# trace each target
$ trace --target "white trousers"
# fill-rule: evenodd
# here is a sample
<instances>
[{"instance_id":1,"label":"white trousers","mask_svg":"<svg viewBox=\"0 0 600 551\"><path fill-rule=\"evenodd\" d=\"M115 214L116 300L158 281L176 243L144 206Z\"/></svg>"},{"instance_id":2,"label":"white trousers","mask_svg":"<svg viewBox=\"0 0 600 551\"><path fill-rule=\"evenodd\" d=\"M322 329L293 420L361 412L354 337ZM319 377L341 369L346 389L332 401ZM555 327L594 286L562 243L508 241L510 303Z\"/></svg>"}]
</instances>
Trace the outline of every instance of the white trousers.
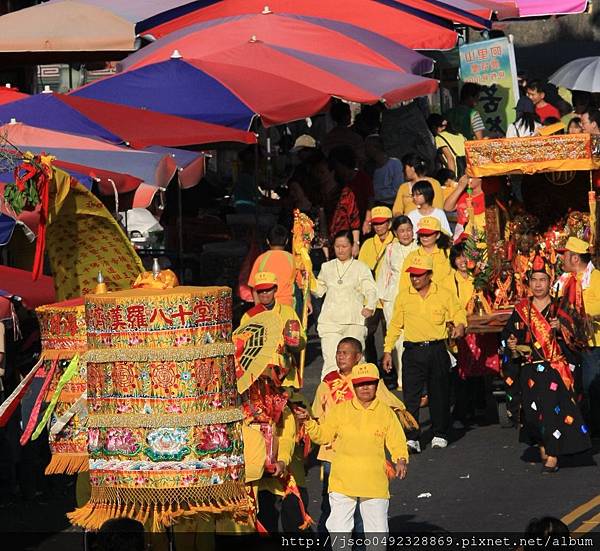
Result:
<instances>
[{"instance_id":1,"label":"white trousers","mask_svg":"<svg viewBox=\"0 0 600 551\"><path fill-rule=\"evenodd\" d=\"M367 329L365 325L346 324L342 325L326 323L318 323L318 333L321 340L321 348L324 361L321 376L321 380L329 373L337 370L336 357L337 346L340 340L345 337L353 337L360 341L363 348L364 348Z\"/></svg>"},{"instance_id":2,"label":"white trousers","mask_svg":"<svg viewBox=\"0 0 600 551\"><path fill-rule=\"evenodd\" d=\"M351 497L335 492L329 492L329 499L331 512L326 522L326 527L331 536L332 550L336 551L347 547L347 541L351 536L354 525L354 512L358 504L364 527L365 542L367 551L385 551L386 547L381 541L388 532L388 515L389 499L375 498L361 498Z\"/></svg>"},{"instance_id":3,"label":"white trousers","mask_svg":"<svg viewBox=\"0 0 600 551\"><path fill-rule=\"evenodd\" d=\"M403 343L404 339L403 332L398 339L392 352L392 356L394 364L397 368L397 382L398 388L402 389L402 356L404 349ZM387 326L389 327L393 313L394 301L383 301L383 311Z\"/></svg>"}]
</instances>

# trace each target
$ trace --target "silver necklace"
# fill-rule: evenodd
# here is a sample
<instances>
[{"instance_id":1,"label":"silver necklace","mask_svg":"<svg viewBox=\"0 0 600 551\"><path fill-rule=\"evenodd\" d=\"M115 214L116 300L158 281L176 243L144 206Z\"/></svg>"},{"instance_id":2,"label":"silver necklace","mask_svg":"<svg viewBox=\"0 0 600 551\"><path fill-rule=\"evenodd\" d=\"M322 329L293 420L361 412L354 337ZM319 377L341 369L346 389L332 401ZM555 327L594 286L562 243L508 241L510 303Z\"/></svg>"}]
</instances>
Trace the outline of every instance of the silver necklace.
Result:
<instances>
[{"instance_id":1,"label":"silver necklace","mask_svg":"<svg viewBox=\"0 0 600 551\"><path fill-rule=\"evenodd\" d=\"M338 276L337 284L341 285L343 284L343 278L349 269L352 263L353 259L354 258L351 258L349 263L344 272L340 275L338 267L338 265L336 262L336 272Z\"/></svg>"}]
</instances>

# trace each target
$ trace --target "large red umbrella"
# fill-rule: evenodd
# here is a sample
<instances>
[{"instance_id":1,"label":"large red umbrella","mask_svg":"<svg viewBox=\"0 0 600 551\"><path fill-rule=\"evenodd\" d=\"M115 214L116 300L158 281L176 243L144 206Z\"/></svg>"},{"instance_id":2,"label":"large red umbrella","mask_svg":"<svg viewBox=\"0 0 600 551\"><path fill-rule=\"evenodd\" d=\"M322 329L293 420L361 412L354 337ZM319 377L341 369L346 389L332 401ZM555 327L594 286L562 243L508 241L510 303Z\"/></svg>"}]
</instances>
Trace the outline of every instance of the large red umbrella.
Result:
<instances>
[{"instance_id":1,"label":"large red umbrella","mask_svg":"<svg viewBox=\"0 0 600 551\"><path fill-rule=\"evenodd\" d=\"M384 2L368 0L344 0L343 3L319 0L275 0L268 2L264 0L223 0L147 29L146 34L159 38L199 23L224 17L233 17L246 14L259 14L267 4L273 12L285 14L294 14L317 17L333 21L345 22L371 31L391 39L410 48L422 50L451 49L456 45L457 35L452 26L451 21L432 14L433 6L428 6L426 12L399 2L390 1Z\"/></svg>"},{"instance_id":2,"label":"large red umbrella","mask_svg":"<svg viewBox=\"0 0 600 551\"><path fill-rule=\"evenodd\" d=\"M136 67L163 59L175 49L179 49L187 59L204 57L253 41L265 44L278 52L294 58L307 60L307 55L385 69L396 70L418 74L430 72L433 66L432 60L380 34L371 31L361 26L314 16L274 12L269 6L261 12L222 17L191 25L142 49L122 62L122 67ZM313 64L318 65L318 60L311 60Z\"/></svg>"}]
</instances>

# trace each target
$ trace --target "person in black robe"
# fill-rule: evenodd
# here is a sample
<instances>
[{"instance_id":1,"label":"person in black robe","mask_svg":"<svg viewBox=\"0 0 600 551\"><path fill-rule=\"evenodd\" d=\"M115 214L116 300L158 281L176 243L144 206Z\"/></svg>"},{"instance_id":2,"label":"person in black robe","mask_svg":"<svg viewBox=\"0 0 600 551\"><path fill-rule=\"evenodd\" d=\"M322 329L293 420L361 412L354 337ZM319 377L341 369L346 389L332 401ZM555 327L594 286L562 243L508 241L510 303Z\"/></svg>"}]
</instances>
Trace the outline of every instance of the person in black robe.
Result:
<instances>
[{"instance_id":1,"label":"person in black robe","mask_svg":"<svg viewBox=\"0 0 600 551\"><path fill-rule=\"evenodd\" d=\"M507 344L507 359L504 368L505 381L509 388L514 387L520 398L520 441L539 446L543 467L542 473L553 473L558 471L558 456L582 453L591 448L589 430L584 421L578 402L577 382L579 366L576 355L568 349L560 335L560 322L556 316L556 308L550 295L551 273L544 259L538 256L534 260L529 276L529 285L533 297L520 301L503 331L503 339Z\"/></svg>"}]
</instances>

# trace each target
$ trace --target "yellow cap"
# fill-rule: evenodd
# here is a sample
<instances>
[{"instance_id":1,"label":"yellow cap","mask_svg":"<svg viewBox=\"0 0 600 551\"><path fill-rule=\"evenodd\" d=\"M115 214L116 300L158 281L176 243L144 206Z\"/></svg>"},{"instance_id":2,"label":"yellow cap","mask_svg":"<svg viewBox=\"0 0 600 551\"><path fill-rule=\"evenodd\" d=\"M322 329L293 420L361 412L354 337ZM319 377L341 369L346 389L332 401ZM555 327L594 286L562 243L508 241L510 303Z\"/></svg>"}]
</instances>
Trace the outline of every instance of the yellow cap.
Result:
<instances>
[{"instance_id":1,"label":"yellow cap","mask_svg":"<svg viewBox=\"0 0 600 551\"><path fill-rule=\"evenodd\" d=\"M433 270L433 260L430 255L413 255L409 265L405 271L412 274L418 275L422 275L427 272Z\"/></svg>"},{"instance_id":2,"label":"yellow cap","mask_svg":"<svg viewBox=\"0 0 600 551\"><path fill-rule=\"evenodd\" d=\"M585 254L589 253L589 247L590 247L589 243L585 241L575 237L569 237L565 246L564 249L572 252L578 254Z\"/></svg>"},{"instance_id":3,"label":"yellow cap","mask_svg":"<svg viewBox=\"0 0 600 551\"><path fill-rule=\"evenodd\" d=\"M379 206L371 209L371 223L374 224L382 223L389 220L393 217L391 209L387 207L383 206Z\"/></svg>"},{"instance_id":4,"label":"yellow cap","mask_svg":"<svg viewBox=\"0 0 600 551\"><path fill-rule=\"evenodd\" d=\"M366 363L362 364L358 364L353 367L351 374L351 379L353 384L359 384L361 383L378 381L380 377L379 375L379 371L376 365L372 363Z\"/></svg>"},{"instance_id":5,"label":"yellow cap","mask_svg":"<svg viewBox=\"0 0 600 551\"><path fill-rule=\"evenodd\" d=\"M270 289L277 285L277 278L275 274L271 272L259 272L255 274L254 282L254 289L257 291Z\"/></svg>"},{"instance_id":6,"label":"yellow cap","mask_svg":"<svg viewBox=\"0 0 600 551\"><path fill-rule=\"evenodd\" d=\"M418 227L417 234L430 235L437 232L441 232L441 224L439 219L435 217L431 216L427 216L422 218L418 223Z\"/></svg>"}]
</instances>

